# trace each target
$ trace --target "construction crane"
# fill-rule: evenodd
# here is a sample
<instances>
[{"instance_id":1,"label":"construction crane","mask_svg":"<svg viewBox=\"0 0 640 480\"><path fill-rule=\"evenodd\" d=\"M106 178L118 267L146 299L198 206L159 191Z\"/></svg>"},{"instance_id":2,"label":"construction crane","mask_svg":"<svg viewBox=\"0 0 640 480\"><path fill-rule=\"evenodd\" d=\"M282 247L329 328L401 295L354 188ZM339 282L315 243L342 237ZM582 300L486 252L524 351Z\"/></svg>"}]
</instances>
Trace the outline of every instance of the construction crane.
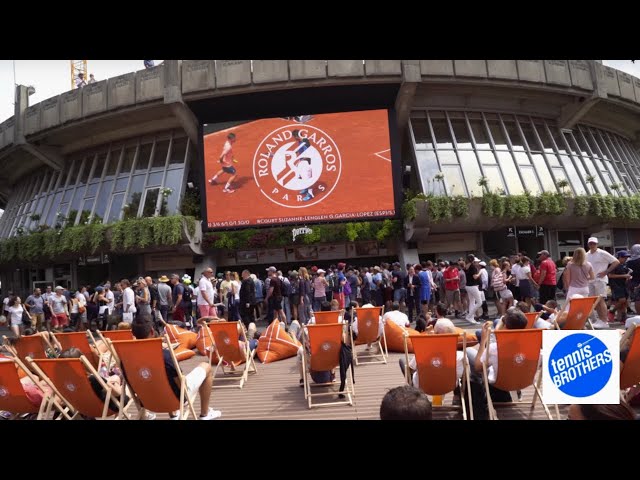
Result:
<instances>
[{"instance_id":1,"label":"construction crane","mask_svg":"<svg viewBox=\"0 0 640 480\"><path fill-rule=\"evenodd\" d=\"M74 89L76 86L75 80L81 72L86 82L88 78L87 60L70 60L71 74L71 89Z\"/></svg>"}]
</instances>

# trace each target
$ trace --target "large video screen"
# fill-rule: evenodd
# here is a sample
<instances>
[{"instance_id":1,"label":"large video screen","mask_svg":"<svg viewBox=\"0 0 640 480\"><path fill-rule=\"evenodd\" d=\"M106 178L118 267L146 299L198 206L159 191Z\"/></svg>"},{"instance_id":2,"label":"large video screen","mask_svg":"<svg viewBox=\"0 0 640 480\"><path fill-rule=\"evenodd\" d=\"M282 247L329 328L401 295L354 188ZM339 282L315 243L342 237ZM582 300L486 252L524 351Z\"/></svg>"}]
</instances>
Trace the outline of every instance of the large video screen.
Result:
<instances>
[{"instance_id":1,"label":"large video screen","mask_svg":"<svg viewBox=\"0 0 640 480\"><path fill-rule=\"evenodd\" d=\"M394 217L395 210L388 109L273 118L229 124L206 124L203 129L206 216L208 229L236 228L243 226L264 226L296 223L359 220Z\"/></svg>"}]
</instances>

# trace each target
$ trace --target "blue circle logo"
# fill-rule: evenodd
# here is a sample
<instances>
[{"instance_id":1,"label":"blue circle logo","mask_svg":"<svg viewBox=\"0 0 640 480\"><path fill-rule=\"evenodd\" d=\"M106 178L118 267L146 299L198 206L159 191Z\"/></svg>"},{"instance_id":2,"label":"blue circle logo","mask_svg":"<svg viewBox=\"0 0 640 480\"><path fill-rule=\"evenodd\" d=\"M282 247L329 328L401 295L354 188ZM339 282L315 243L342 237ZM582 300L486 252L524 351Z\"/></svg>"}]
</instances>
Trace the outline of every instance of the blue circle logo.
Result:
<instances>
[{"instance_id":1,"label":"blue circle logo","mask_svg":"<svg viewBox=\"0 0 640 480\"><path fill-rule=\"evenodd\" d=\"M558 389L567 395L578 397L586 397L596 394L605 387L611 376L613 368L611 353L603 342L595 336L583 333L577 333L565 337L556 344L549 357L548 366L549 375Z\"/></svg>"}]
</instances>

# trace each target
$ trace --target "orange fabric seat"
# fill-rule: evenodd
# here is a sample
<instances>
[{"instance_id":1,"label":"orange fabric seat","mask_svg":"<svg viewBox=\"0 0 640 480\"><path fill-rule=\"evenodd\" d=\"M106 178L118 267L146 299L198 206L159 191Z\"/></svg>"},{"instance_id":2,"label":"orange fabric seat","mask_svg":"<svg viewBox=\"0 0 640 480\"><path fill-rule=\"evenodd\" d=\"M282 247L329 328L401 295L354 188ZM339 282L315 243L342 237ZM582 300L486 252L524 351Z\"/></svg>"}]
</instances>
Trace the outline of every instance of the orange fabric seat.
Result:
<instances>
[{"instance_id":1,"label":"orange fabric seat","mask_svg":"<svg viewBox=\"0 0 640 480\"><path fill-rule=\"evenodd\" d=\"M475 333L469 332L459 327L455 327L456 333L459 335L464 335L466 342L466 346L468 347L476 345L479 342ZM457 344L458 350L462 349L463 345L462 339L459 339Z\"/></svg>"},{"instance_id":2,"label":"orange fabric seat","mask_svg":"<svg viewBox=\"0 0 640 480\"><path fill-rule=\"evenodd\" d=\"M7 411L15 414L24 413L39 413L40 407L35 406L29 399L22 384L19 372L24 373L12 359L6 357L0 359L0 410Z\"/></svg>"},{"instance_id":3,"label":"orange fabric seat","mask_svg":"<svg viewBox=\"0 0 640 480\"><path fill-rule=\"evenodd\" d=\"M326 324L339 323L339 319L343 312L339 310L337 311L322 311L314 312L315 323L319 325Z\"/></svg>"},{"instance_id":4,"label":"orange fabric seat","mask_svg":"<svg viewBox=\"0 0 640 480\"><path fill-rule=\"evenodd\" d=\"M285 330L284 326L276 318L268 327L258 340L258 344L256 354L262 363L269 363L296 356L301 344L297 339L291 337Z\"/></svg>"},{"instance_id":5,"label":"orange fabric seat","mask_svg":"<svg viewBox=\"0 0 640 480\"><path fill-rule=\"evenodd\" d=\"M620 372L620 389L623 390L629 389L640 382L640 334L638 334L638 326L633 324L633 338L625 361Z\"/></svg>"},{"instance_id":6,"label":"orange fabric seat","mask_svg":"<svg viewBox=\"0 0 640 480\"><path fill-rule=\"evenodd\" d=\"M186 329L170 324L166 324L165 329L171 343L178 343L187 349L192 349L196 348L197 338L197 334Z\"/></svg>"},{"instance_id":7,"label":"orange fabric seat","mask_svg":"<svg viewBox=\"0 0 640 480\"><path fill-rule=\"evenodd\" d=\"M179 345L175 350L174 348L174 353L178 361L183 361L191 358L195 356L196 352L181 345Z\"/></svg>"},{"instance_id":8,"label":"orange fabric seat","mask_svg":"<svg viewBox=\"0 0 640 480\"><path fill-rule=\"evenodd\" d=\"M384 333L385 333L388 351L400 353L404 353L404 334L405 330L411 335L419 335L419 332L411 328L404 329L392 321L390 320L384 322ZM413 354L413 347L409 338L408 345L408 351Z\"/></svg>"},{"instance_id":9,"label":"orange fabric seat","mask_svg":"<svg viewBox=\"0 0 640 480\"><path fill-rule=\"evenodd\" d=\"M539 315L539 312L525 312L524 314L527 319L527 324L526 329L530 329L534 328L534 326L535 322Z\"/></svg>"},{"instance_id":10,"label":"orange fabric seat","mask_svg":"<svg viewBox=\"0 0 640 480\"><path fill-rule=\"evenodd\" d=\"M85 331L80 332L60 333L56 333L55 337L61 345L63 351L73 348L78 348L87 359L91 362L94 367L98 367L98 358L91 347L88 341L87 335Z\"/></svg>"}]
</instances>

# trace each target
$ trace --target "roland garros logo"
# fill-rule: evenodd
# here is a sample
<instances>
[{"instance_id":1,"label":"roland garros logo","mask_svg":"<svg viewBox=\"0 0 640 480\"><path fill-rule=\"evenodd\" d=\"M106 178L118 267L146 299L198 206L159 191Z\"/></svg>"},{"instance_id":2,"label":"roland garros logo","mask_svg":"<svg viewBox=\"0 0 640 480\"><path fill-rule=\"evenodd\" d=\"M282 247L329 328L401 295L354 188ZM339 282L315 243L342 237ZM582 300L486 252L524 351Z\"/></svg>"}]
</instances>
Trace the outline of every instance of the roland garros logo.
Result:
<instances>
[{"instance_id":1,"label":"roland garros logo","mask_svg":"<svg viewBox=\"0 0 640 480\"><path fill-rule=\"evenodd\" d=\"M333 192L338 182L341 171L341 159L339 149L331 137L318 128L308 125L293 124L276 129L265 137L256 150L253 161L253 169L255 181L262 194L275 204L289 208L304 208L320 203Z\"/></svg>"}]
</instances>

